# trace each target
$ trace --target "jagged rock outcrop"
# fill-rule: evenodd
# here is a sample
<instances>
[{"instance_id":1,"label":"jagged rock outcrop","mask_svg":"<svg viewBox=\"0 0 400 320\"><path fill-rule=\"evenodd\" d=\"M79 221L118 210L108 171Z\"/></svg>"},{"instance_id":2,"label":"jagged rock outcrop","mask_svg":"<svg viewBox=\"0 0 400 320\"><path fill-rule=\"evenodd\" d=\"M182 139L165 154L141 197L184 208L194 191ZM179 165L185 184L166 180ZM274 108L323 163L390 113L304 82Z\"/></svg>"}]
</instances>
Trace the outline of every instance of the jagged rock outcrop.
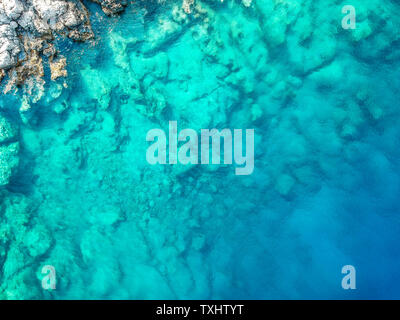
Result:
<instances>
[{"instance_id":1,"label":"jagged rock outcrop","mask_svg":"<svg viewBox=\"0 0 400 320\"><path fill-rule=\"evenodd\" d=\"M93 37L88 11L81 0L0 0L0 82L5 76L7 72L10 76L11 86L20 84L24 80L33 75L40 77L42 69L37 65L42 63L41 56L45 55L49 57L51 61L61 61L64 66L64 60L54 59L57 53L52 44L56 33L70 38L76 41L86 41ZM127 4L127 0L91 0L101 5L104 12L109 15L114 15L122 12ZM52 78L67 74L62 71Z\"/></svg>"},{"instance_id":2,"label":"jagged rock outcrop","mask_svg":"<svg viewBox=\"0 0 400 320\"><path fill-rule=\"evenodd\" d=\"M123 11L127 5L127 0L91 0L94 2L98 3L102 6L102 10L108 15L114 15L119 13Z\"/></svg>"}]
</instances>

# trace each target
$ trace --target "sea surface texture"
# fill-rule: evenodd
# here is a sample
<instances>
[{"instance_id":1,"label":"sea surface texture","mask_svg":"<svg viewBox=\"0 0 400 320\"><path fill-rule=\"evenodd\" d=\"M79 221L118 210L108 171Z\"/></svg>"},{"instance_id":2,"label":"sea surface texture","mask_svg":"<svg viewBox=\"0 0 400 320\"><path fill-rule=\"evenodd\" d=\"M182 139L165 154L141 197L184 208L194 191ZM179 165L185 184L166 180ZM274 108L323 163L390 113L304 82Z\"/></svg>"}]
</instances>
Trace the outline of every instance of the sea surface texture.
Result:
<instances>
[{"instance_id":1,"label":"sea surface texture","mask_svg":"<svg viewBox=\"0 0 400 320\"><path fill-rule=\"evenodd\" d=\"M120 16L107 17L96 3L87 3L94 35L93 41L79 43L60 36L54 41L67 62L68 76L52 82L45 63L44 85L24 84L5 93L6 77L1 84L0 107L0 299L367 299L400 298L400 2L392 0L266 0L226 1L198 0L182 9L182 1L167 0L162 3L143 1L128 5ZM255 129L255 168L250 176L235 175L235 165L151 165L146 160L146 134L151 129L160 128L168 132L169 121L177 121L178 129ZM356 269L356 289L343 290L341 268L350 264ZM353 5L356 10L356 29L343 29L343 5ZM43 266L54 266L56 273L56 290L42 288Z\"/></svg>"}]
</instances>

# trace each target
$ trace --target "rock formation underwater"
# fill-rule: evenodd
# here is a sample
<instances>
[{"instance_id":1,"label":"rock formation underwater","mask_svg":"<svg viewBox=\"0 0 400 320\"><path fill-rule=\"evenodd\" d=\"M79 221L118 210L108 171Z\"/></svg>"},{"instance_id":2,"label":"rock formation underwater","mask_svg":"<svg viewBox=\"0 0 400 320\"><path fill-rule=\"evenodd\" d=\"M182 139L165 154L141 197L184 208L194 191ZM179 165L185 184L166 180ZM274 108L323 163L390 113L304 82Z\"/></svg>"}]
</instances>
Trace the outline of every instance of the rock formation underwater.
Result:
<instances>
[{"instance_id":1,"label":"rock formation underwater","mask_svg":"<svg viewBox=\"0 0 400 320\"><path fill-rule=\"evenodd\" d=\"M313 0L230 0L162 1L0 0L0 226L0 299L146 299L399 298L400 182L400 4L392 0L351 0L357 11L357 29L342 29L342 8L349 1ZM150 165L146 160L146 133L153 128L167 129L169 120L176 120L181 128L255 129L255 166L253 175L237 177L228 165ZM341 267L353 264L357 270L357 291L341 289ZM57 290L43 290L41 269L46 265L54 266L57 274Z\"/></svg>"}]
</instances>

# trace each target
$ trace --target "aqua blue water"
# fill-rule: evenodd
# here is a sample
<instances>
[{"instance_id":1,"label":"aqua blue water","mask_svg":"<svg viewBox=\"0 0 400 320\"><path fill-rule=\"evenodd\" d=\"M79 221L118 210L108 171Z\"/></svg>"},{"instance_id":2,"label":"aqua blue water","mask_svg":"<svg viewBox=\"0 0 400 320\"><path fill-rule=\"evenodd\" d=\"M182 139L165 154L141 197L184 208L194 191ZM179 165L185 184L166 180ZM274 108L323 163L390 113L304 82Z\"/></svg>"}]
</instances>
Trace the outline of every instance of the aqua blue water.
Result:
<instances>
[{"instance_id":1,"label":"aqua blue water","mask_svg":"<svg viewBox=\"0 0 400 320\"><path fill-rule=\"evenodd\" d=\"M47 75L43 93L20 91L0 96L1 116L18 128L19 162L8 184L0 188L0 299L14 299L367 299L400 298L400 173L400 5L392 0L351 0L357 11L357 30L344 30L341 26L343 1L305 0L253 0L249 8L238 1L198 1L191 15L184 15L178 2L132 6L119 18L106 18L95 5L90 7L96 39L93 43L73 43L60 38L58 45L68 61L68 77L52 83ZM146 160L146 133L153 128L167 129L170 120L177 120L179 128L255 129L255 170L250 176L237 176L230 165L150 165ZM353 265L357 272L357 290L342 290L343 265ZM46 265L55 266L58 288L49 291L42 288L42 268ZM24 100L31 107L27 112L19 111Z\"/></svg>"}]
</instances>

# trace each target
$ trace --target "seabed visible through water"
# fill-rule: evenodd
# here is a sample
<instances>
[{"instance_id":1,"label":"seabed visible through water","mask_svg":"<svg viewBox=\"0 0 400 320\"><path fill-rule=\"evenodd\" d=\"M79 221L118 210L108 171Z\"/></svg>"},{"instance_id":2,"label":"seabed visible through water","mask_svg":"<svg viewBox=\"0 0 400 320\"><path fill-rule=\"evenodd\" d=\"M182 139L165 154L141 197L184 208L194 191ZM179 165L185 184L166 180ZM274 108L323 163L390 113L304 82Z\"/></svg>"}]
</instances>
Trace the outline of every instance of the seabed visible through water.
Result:
<instances>
[{"instance_id":1,"label":"seabed visible through water","mask_svg":"<svg viewBox=\"0 0 400 320\"><path fill-rule=\"evenodd\" d=\"M67 61L68 76L52 82L46 64L43 88L34 87L30 93L23 86L0 97L0 299L361 299L399 298L400 182L400 58L400 5L390 0L351 1L357 12L356 29L342 29L343 7L348 1L308 0L254 0L247 6L240 1L197 0L189 15L181 9L181 1L171 1L159 5L154 3L129 6L121 16L107 18L96 4L89 5L95 38L92 42L78 43L60 38L55 42ZM145 137L152 128L168 132L169 121L177 121L179 128L191 128L200 135L201 129L254 130L254 171L248 175L236 175L232 166L224 164L197 165L151 165L145 159L150 144ZM353 265L357 271L357 290L342 290L342 266ZM43 266L54 266L58 283L55 290L43 290Z\"/></svg>"}]
</instances>

